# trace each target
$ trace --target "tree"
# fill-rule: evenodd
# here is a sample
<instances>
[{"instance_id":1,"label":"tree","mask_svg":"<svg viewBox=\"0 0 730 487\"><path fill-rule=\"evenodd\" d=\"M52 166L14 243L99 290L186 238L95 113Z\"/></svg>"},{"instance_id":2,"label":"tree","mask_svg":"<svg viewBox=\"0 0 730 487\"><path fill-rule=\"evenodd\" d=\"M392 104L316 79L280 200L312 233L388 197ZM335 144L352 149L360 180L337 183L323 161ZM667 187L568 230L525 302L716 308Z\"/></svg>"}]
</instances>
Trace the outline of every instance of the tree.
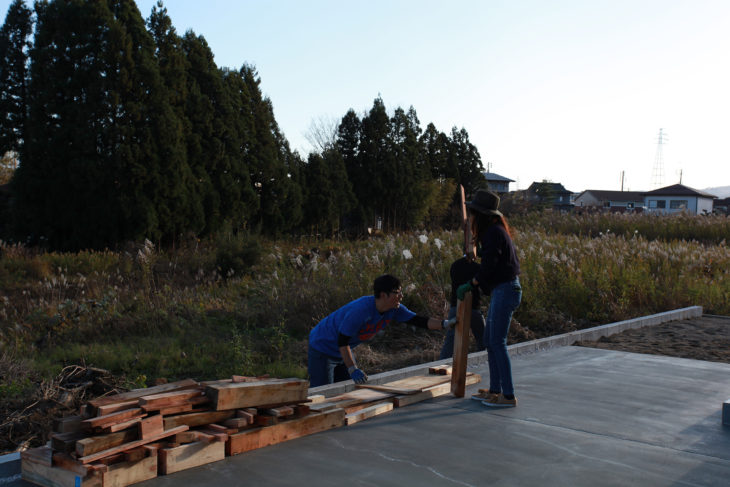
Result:
<instances>
[{"instance_id":1,"label":"tree","mask_svg":"<svg viewBox=\"0 0 730 487\"><path fill-rule=\"evenodd\" d=\"M133 0L110 0L103 2L75 0L36 3L37 25L34 46L31 52L31 74L27 134L20 165L13 181L17 202L19 230L33 239L46 238L52 247L61 249L102 248L127 240L153 239L170 240L185 228L189 171L185 166L180 125L170 109L154 55L154 43Z\"/></svg>"},{"instance_id":2,"label":"tree","mask_svg":"<svg viewBox=\"0 0 730 487\"><path fill-rule=\"evenodd\" d=\"M482 171L484 170L478 149L469 140L468 132L463 128L459 130L454 126L451 133L449 152L449 165L455 165L458 171L457 181L464 186L467 195L474 194L482 185L483 180Z\"/></svg>"},{"instance_id":3,"label":"tree","mask_svg":"<svg viewBox=\"0 0 730 487\"><path fill-rule=\"evenodd\" d=\"M367 116L363 117L359 154L363 179L357 179L368 184L358 184L355 189L366 222L370 225L374 225L376 217L383 217L384 229L395 223L395 215L390 210L393 206L394 199L399 196L393 190L393 185L397 184L396 179L397 175L392 144L390 120L388 116L382 99L379 97L374 100L373 106Z\"/></svg>"},{"instance_id":4,"label":"tree","mask_svg":"<svg viewBox=\"0 0 730 487\"><path fill-rule=\"evenodd\" d=\"M14 0L8 10L4 24L0 29L0 156L10 151L19 153L24 139L24 127L26 122L27 114L28 54L31 45L30 38L32 31L32 13L25 5L24 0Z\"/></svg>"}]
</instances>

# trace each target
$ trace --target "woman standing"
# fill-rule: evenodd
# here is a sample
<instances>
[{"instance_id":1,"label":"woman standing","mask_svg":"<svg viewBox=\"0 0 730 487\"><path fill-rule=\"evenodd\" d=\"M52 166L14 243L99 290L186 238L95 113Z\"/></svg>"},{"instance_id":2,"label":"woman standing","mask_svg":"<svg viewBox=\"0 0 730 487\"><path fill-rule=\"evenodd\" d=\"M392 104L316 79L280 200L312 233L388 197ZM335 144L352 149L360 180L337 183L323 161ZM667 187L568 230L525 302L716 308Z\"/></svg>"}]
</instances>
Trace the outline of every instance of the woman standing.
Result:
<instances>
[{"instance_id":1,"label":"woman standing","mask_svg":"<svg viewBox=\"0 0 730 487\"><path fill-rule=\"evenodd\" d=\"M457 295L459 299L463 299L466 293L477 287L486 295L491 295L484 336L484 340L488 354L490 389L476 394L473 398L482 400L483 405L494 407L513 407L517 405L512 379L510 358L507 349L507 337L512 315L521 302L522 290L519 279L520 267L507 221L498 209L500 200L498 194L485 190L478 190L472 201L466 203L469 213L469 221L481 261L479 270L473 279L458 288Z\"/></svg>"}]
</instances>

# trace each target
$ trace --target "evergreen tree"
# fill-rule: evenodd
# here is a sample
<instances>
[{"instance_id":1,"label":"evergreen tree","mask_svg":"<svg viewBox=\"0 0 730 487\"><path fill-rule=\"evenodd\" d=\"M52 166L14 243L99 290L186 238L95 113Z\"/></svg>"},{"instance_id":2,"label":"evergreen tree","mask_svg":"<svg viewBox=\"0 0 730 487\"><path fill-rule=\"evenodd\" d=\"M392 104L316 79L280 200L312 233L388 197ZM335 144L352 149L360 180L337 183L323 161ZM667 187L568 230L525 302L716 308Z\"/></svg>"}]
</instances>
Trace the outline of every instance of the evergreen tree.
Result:
<instances>
[{"instance_id":1,"label":"evergreen tree","mask_svg":"<svg viewBox=\"0 0 730 487\"><path fill-rule=\"evenodd\" d=\"M447 135L438 131L433 123L429 123L426 129L420 139L424 154L424 163L430 172L432 178L443 180L447 178L457 179L458 175L456 164L450 165L449 148L450 143Z\"/></svg>"},{"instance_id":2,"label":"evergreen tree","mask_svg":"<svg viewBox=\"0 0 730 487\"><path fill-rule=\"evenodd\" d=\"M37 26L34 47L31 53L31 83L26 143L14 182L18 201L17 212L23 233L46 237L54 248L73 249L85 247L102 248L125 240L170 239L185 229L187 214L179 209L187 207L186 180L190 175L183 162L180 125L171 112L154 55L154 43L133 0L84 1L80 0L57 0L36 4Z\"/></svg>"},{"instance_id":3,"label":"evergreen tree","mask_svg":"<svg viewBox=\"0 0 730 487\"><path fill-rule=\"evenodd\" d=\"M0 158L8 151L20 153L24 137L24 130L27 114L28 53L30 46L30 37L32 29L31 11L25 5L24 0L14 0L8 10L4 24L0 29Z\"/></svg>"},{"instance_id":4,"label":"evergreen tree","mask_svg":"<svg viewBox=\"0 0 730 487\"><path fill-rule=\"evenodd\" d=\"M463 128L459 130L454 126L451 133L449 154L450 164L456 165L458 172L458 177L457 182L463 185L467 195L474 194L482 185L483 180L482 171L484 170L478 149L469 140L468 132Z\"/></svg>"},{"instance_id":5,"label":"evergreen tree","mask_svg":"<svg viewBox=\"0 0 730 487\"><path fill-rule=\"evenodd\" d=\"M392 201L390 210L394 226L398 228L407 228L421 224L427 212L427 205L429 200L426 196L427 188L426 182L431 177L425 170L425 165L423 161L424 153L419 138L421 130L415 110L412 106L407 113L400 107L395 110L391 123L391 137L393 146L394 174L393 189L396 193L396 198Z\"/></svg>"},{"instance_id":6,"label":"evergreen tree","mask_svg":"<svg viewBox=\"0 0 730 487\"><path fill-rule=\"evenodd\" d=\"M363 118L359 155L363 178L358 180L364 183L359 190L358 198L368 226L374 225L377 217L383 218L383 228L386 229L395 223L394 219L395 215L391 210L398 195L392 190L398 183L396 179L397 173L392 143L390 122L382 98L376 98L370 111L367 116Z\"/></svg>"},{"instance_id":7,"label":"evergreen tree","mask_svg":"<svg viewBox=\"0 0 730 487\"><path fill-rule=\"evenodd\" d=\"M352 184L354 202L351 210L346 218L345 226L350 230L361 230L370 223L367 218L367 212L363 203L369 195L364 183L366 175L361 162L359 150L362 133L362 122L355 112L351 108L343 117L338 127L336 145L337 150L342 157L347 175L347 179L351 182L360 184Z\"/></svg>"}]
</instances>

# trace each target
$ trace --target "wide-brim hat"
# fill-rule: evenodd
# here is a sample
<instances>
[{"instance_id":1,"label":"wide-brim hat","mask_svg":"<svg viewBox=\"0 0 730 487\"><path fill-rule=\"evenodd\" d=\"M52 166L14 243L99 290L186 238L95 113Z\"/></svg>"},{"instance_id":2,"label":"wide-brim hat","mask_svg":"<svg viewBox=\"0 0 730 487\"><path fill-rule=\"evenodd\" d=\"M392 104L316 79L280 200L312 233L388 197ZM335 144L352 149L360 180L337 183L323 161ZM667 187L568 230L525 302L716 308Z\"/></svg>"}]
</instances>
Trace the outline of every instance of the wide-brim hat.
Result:
<instances>
[{"instance_id":1,"label":"wide-brim hat","mask_svg":"<svg viewBox=\"0 0 730 487\"><path fill-rule=\"evenodd\" d=\"M492 215L503 216L501 212L498 209L500 201L500 197L494 192L486 190L478 190L471 201L466 202L466 207L472 210L483 214Z\"/></svg>"}]
</instances>

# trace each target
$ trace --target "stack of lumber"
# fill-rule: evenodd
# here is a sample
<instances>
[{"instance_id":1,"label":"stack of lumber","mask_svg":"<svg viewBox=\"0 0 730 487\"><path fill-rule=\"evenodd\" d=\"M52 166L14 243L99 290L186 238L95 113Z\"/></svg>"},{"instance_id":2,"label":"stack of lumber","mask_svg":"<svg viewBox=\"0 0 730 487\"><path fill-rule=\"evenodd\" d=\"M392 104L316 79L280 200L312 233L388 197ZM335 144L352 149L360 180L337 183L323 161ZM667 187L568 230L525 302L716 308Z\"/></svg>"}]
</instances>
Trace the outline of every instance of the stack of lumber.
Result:
<instances>
[{"instance_id":1,"label":"stack of lumber","mask_svg":"<svg viewBox=\"0 0 730 487\"><path fill-rule=\"evenodd\" d=\"M406 379L378 386L367 386L335 397L307 396L309 383L305 380L239 377L211 382L197 382L191 379L94 399L83 406L78 415L57 419L49 445L21 452L22 479L44 486L124 486L213 462L238 454L325 430L355 423L405 405L450 393L449 375L431 375ZM480 376L467 373L467 384L479 383Z\"/></svg>"}]
</instances>

